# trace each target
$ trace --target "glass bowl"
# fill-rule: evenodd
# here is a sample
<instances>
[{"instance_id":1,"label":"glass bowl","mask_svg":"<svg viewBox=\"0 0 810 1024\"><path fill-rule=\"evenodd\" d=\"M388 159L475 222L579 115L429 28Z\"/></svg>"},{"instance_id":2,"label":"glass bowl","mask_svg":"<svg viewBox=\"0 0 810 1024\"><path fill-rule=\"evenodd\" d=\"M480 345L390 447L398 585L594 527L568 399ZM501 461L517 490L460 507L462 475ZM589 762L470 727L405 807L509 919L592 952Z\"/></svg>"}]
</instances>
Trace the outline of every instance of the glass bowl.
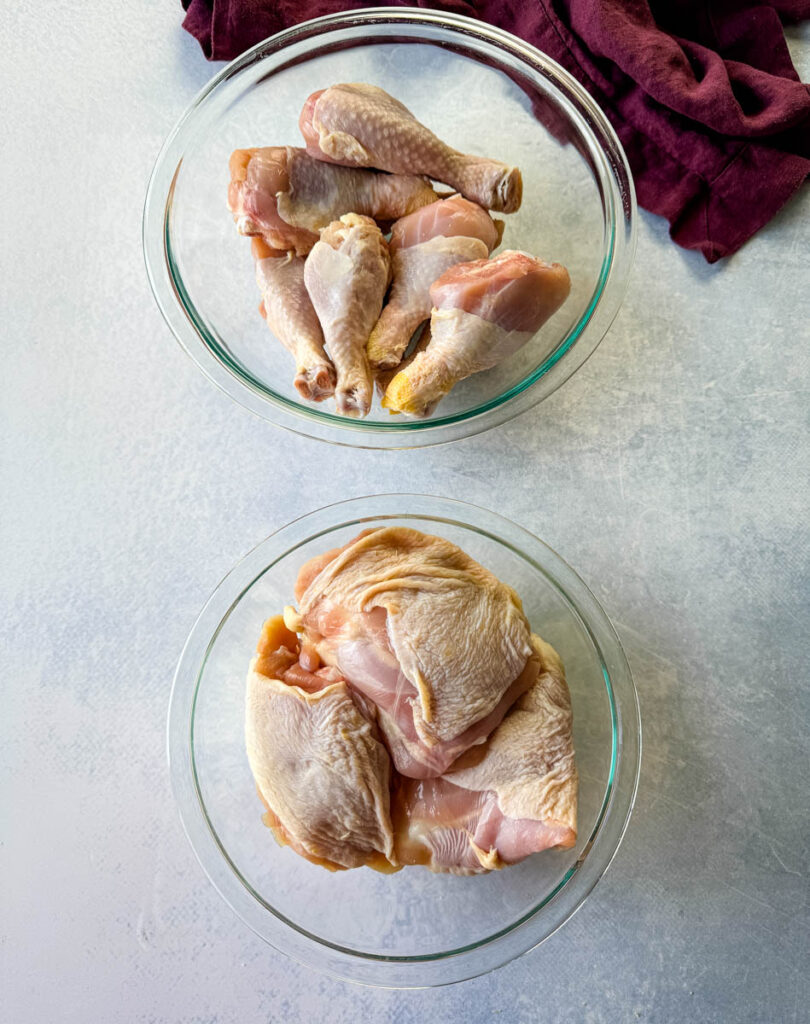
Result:
<instances>
[{"instance_id":1,"label":"glass bowl","mask_svg":"<svg viewBox=\"0 0 810 1024\"><path fill-rule=\"evenodd\" d=\"M543 941L577 910L609 865L629 819L637 785L641 738L637 696L620 642L600 605L576 573L539 539L501 516L462 502L437 497L397 494L357 498L323 508L287 525L258 545L221 581L191 631L176 671L168 720L168 747L172 781L183 824L197 857L216 888L237 914L269 944L307 965L351 981L390 987L425 987L455 982L495 969ZM245 676L264 620L290 602L298 569L308 558L345 542L366 527L399 524L442 536L457 544L518 591L533 629L551 643L563 658L572 697L575 747L580 778L578 840L574 849L546 851L501 871L474 877L437 876L418 866L385 876L364 868L332 874L277 845L265 824L244 747Z\"/></svg>"},{"instance_id":2,"label":"glass bowl","mask_svg":"<svg viewBox=\"0 0 810 1024\"><path fill-rule=\"evenodd\" d=\"M157 302L174 334L204 373L235 400L276 424L305 435L357 447L400 448L434 444L472 435L512 418L552 393L588 358L606 332L622 301L635 247L635 199L631 176L621 145L603 113L576 80L546 55L506 32L461 16L405 8L364 10L316 19L265 40L223 69L196 98L163 145L150 180L145 204L143 239L148 274ZM568 266L573 290L563 307L522 350L496 368L460 383L427 420L391 415L376 402L367 419L355 421L335 414L331 400L316 406L301 399L293 387L293 359L270 334L257 311L260 296L255 283L249 241L238 235L226 206L229 155L234 148L262 145L302 145L297 120L304 101L313 90L341 81L366 81L386 88L454 147L521 166L525 182L522 210L507 219L504 244Z\"/></svg>"}]
</instances>

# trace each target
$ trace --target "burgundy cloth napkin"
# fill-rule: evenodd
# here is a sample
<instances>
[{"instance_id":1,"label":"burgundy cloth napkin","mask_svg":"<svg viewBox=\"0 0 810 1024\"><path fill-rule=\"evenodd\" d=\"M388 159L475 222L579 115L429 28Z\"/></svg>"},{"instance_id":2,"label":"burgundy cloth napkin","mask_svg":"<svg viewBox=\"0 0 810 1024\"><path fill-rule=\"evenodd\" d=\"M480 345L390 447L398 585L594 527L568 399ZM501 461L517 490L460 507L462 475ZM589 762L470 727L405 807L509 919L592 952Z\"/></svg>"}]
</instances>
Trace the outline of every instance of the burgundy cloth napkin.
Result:
<instances>
[{"instance_id":1,"label":"burgundy cloth napkin","mask_svg":"<svg viewBox=\"0 0 810 1024\"><path fill-rule=\"evenodd\" d=\"M479 18L508 30L554 58L588 89L612 121L633 169L639 202L645 208L668 219L672 239L684 248L700 250L710 263L733 253L777 212L810 174L810 88L799 81L786 44L780 16L791 20L810 18L810 0L454 0L435 2L413 1L408 5L443 10ZM264 38L301 21L342 10L387 4L318 0L184 0L186 29L199 41L208 59L228 61ZM406 6L395 1L386 6Z\"/></svg>"}]
</instances>

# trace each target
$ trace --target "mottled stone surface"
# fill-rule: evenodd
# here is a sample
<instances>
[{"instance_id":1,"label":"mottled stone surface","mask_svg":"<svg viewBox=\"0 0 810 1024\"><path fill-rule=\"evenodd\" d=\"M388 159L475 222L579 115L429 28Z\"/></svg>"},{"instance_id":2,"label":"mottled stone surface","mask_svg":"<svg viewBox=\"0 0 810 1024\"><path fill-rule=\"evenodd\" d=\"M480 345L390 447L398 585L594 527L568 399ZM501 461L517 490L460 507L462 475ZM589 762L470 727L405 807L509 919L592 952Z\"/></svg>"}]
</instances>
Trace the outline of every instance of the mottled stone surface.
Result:
<instances>
[{"instance_id":1,"label":"mottled stone surface","mask_svg":"<svg viewBox=\"0 0 810 1024\"><path fill-rule=\"evenodd\" d=\"M809 1004L808 845L808 449L810 190L806 190L739 256L714 268L670 245L663 222L642 215L637 263L628 298L609 336L583 370L548 402L505 427L449 448L401 453L355 453L286 435L240 409L207 382L172 340L149 294L140 249L140 213L146 180L162 138L212 71L179 28L179 3L44 5L25 0L6 11L1 29L6 93L2 174L4 390L2 413L3 631L4 1019L14 1023L69 1022L419 1021L803 1021ZM173 669L187 631L214 584L244 551L287 520L338 498L403 487L411 489L463 497L501 510L545 539L583 574L616 624L635 674L646 728L642 778L635 814L615 864L581 912L540 949L486 978L433 993L372 991L329 980L277 955L243 926L207 883L183 835L168 787L163 725ZM791 29L791 45L810 79L810 31Z\"/></svg>"}]
</instances>

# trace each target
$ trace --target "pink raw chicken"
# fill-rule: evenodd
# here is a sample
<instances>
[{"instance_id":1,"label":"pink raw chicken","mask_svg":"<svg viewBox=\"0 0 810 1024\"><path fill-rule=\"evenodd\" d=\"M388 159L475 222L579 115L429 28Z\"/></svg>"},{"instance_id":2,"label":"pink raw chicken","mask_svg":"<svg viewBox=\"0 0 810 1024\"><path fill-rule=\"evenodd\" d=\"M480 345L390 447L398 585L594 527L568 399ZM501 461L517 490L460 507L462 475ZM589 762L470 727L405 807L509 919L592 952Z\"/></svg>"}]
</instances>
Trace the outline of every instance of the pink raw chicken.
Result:
<instances>
[{"instance_id":1,"label":"pink raw chicken","mask_svg":"<svg viewBox=\"0 0 810 1024\"><path fill-rule=\"evenodd\" d=\"M454 196L426 206L397 220L392 227L390 245L392 253L401 248L412 247L439 236L451 238L463 236L477 238L484 242L490 252L499 245L503 232L503 221L493 219L482 207L459 196Z\"/></svg>"},{"instance_id":2,"label":"pink raw chicken","mask_svg":"<svg viewBox=\"0 0 810 1024\"><path fill-rule=\"evenodd\" d=\"M304 283L304 258L270 249L262 239L257 237L252 240L257 282L263 297L260 310L270 329L294 357L296 364L295 387L304 398L313 401L320 401L334 394L336 376L334 368L324 350L324 341L322 329Z\"/></svg>"},{"instance_id":3,"label":"pink raw chicken","mask_svg":"<svg viewBox=\"0 0 810 1024\"><path fill-rule=\"evenodd\" d=\"M301 614L294 624L303 631L303 643L315 650L324 663L337 667L350 685L376 705L379 724L398 772L416 779L440 775L467 749L485 739L515 701L536 679L540 664L532 655L529 627L516 594L458 548L445 540L404 528L392 527L366 532L342 548L331 551L303 566L295 589Z\"/></svg>"},{"instance_id":4,"label":"pink raw chicken","mask_svg":"<svg viewBox=\"0 0 810 1024\"><path fill-rule=\"evenodd\" d=\"M392 411L417 416L427 416L456 383L471 375L491 368L520 349L564 302L571 290L568 271L558 263L548 264L523 252L507 250L492 259L454 265L432 284L431 342L427 348L393 379L386 390L382 405Z\"/></svg>"},{"instance_id":5,"label":"pink raw chicken","mask_svg":"<svg viewBox=\"0 0 810 1024\"><path fill-rule=\"evenodd\" d=\"M373 369L388 369L398 365L415 330L431 315L430 285L453 265L486 258L499 241L502 222L495 223L486 211L476 204L461 197L454 197L431 204L397 221L393 227L390 244L393 282L387 302L368 342L368 357Z\"/></svg>"},{"instance_id":6,"label":"pink raw chicken","mask_svg":"<svg viewBox=\"0 0 810 1024\"><path fill-rule=\"evenodd\" d=\"M235 150L230 159L231 180L228 191L228 205L241 235L261 236L270 248L285 251L290 250L299 255L307 254L318 239L317 233L303 228L297 228L283 220L278 212L277 193L289 188L289 175L287 169L286 150L283 146Z\"/></svg>"},{"instance_id":7,"label":"pink raw chicken","mask_svg":"<svg viewBox=\"0 0 810 1024\"><path fill-rule=\"evenodd\" d=\"M533 853L552 848L571 848L576 842L577 776L574 760L570 698L561 662L554 649L534 635L531 640L542 670L530 689L521 697L485 743L462 756L443 777L427 780L399 779L395 785L393 804L396 861L401 864L424 864L434 871L471 875L518 862Z\"/></svg>"},{"instance_id":8,"label":"pink raw chicken","mask_svg":"<svg viewBox=\"0 0 810 1024\"><path fill-rule=\"evenodd\" d=\"M305 103L299 123L309 153L319 159L349 166L372 167L397 173L421 174L447 184L467 198L488 209L510 213L519 209L522 196L522 179L518 169L494 160L460 153L447 145L417 120L403 104L378 87L361 83L335 85L312 94Z\"/></svg>"},{"instance_id":9,"label":"pink raw chicken","mask_svg":"<svg viewBox=\"0 0 810 1024\"><path fill-rule=\"evenodd\" d=\"M342 215L352 212L388 221L401 217L437 200L437 196L426 179L413 175L389 175L367 170L334 166L312 158L300 147L266 147L262 148L235 150L230 159L231 179L227 202L241 234L262 236L270 247L283 250L293 250L300 255L306 255L318 240L317 232Z\"/></svg>"},{"instance_id":10,"label":"pink raw chicken","mask_svg":"<svg viewBox=\"0 0 810 1024\"><path fill-rule=\"evenodd\" d=\"M338 413L349 416L364 416L369 410L372 397L372 379L366 351L369 334L380 313L390 274L390 260L387 245L376 223L368 217L347 214L325 228L306 260L303 279L321 324L327 349L337 371L335 396Z\"/></svg>"}]
</instances>

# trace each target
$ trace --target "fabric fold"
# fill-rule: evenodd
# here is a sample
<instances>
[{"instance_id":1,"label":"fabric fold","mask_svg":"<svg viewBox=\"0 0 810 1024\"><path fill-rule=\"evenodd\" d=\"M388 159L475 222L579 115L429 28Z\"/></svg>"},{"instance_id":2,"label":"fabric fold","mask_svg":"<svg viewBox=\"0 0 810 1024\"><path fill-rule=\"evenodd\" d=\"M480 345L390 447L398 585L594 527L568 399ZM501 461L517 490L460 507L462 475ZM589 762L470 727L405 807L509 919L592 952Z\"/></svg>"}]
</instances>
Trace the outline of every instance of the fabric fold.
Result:
<instances>
[{"instance_id":1,"label":"fabric fold","mask_svg":"<svg viewBox=\"0 0 810 1024\"><path fill-rule=\"evenodd\" d=\"M700 251L710 263L732 254L776 214L810 175L810 88L799 80L789 54L780 17L795 20L810 18L810 0L717 0L713 2L654 0L451 0L437 3L417 0L409 5L467 15L504 28L545 52L578 79L605 111L618 133L633 171L640 206L669 220L671 237L679 246ZM197 39L209 60L230 60L261 40L299 22L332 13L370 6L407 6L400 3L354 4L341 0L184 0L186 29Z\"/></svg>"}]
</instances>

